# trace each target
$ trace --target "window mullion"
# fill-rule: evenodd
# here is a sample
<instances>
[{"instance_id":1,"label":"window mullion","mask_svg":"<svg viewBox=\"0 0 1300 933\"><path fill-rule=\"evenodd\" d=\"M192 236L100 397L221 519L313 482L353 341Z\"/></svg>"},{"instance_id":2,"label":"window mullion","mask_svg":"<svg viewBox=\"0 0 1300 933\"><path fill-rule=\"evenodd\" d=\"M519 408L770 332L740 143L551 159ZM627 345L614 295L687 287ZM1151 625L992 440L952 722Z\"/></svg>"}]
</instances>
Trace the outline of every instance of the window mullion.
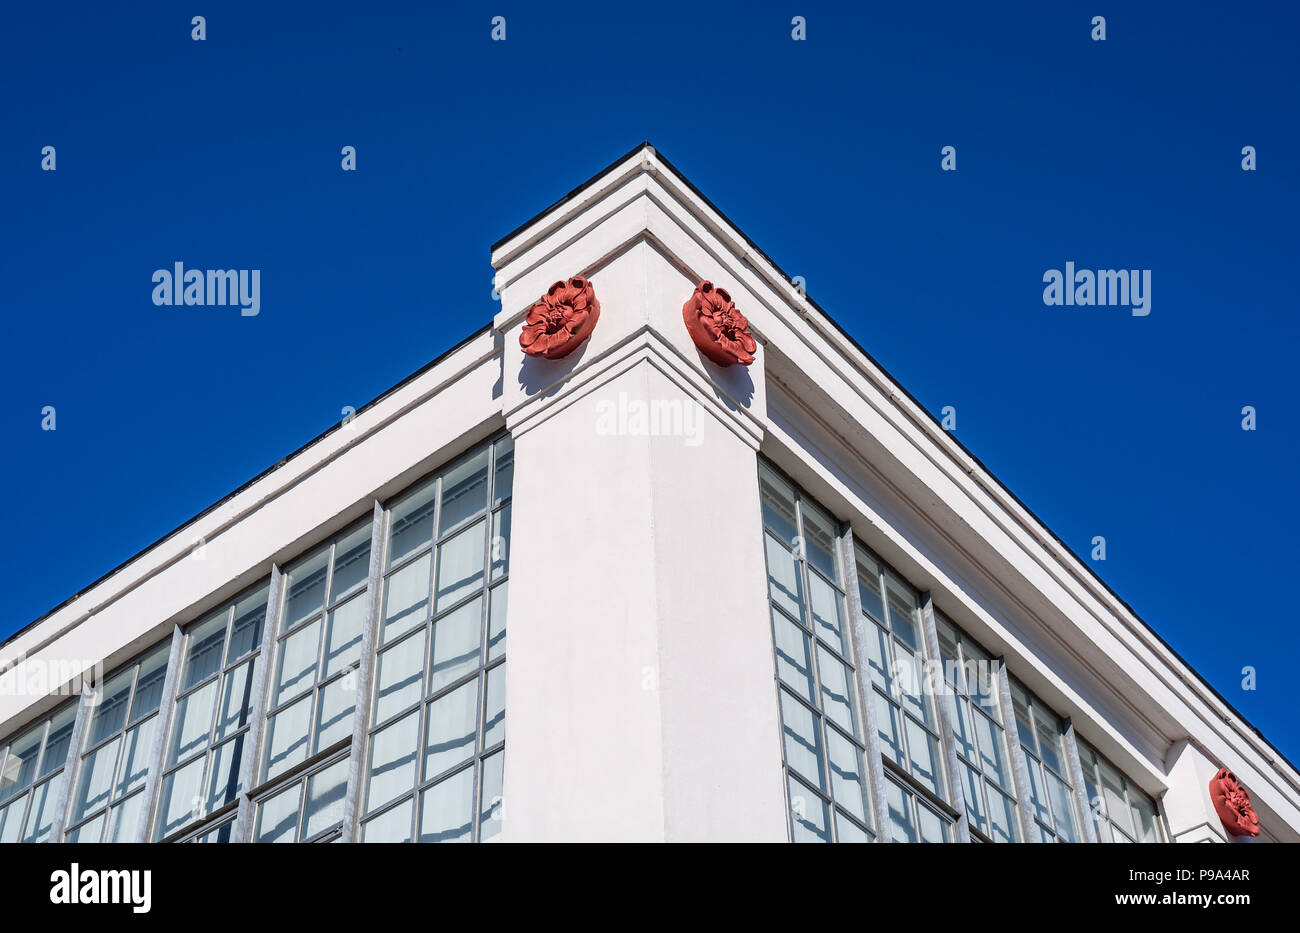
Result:
<instances>
[{"instance_id":1,"label":"window mullion","mask_svg":"<svg viewBox=\"0 0 1300 933\"><path fill-rule=\"evenodd\" d=\"M1033 799L1028 766L1019 738L1019 729L1011 697L1010 679L1004 658L998 658L998 685L999 703L1006 733L1008 749L1011 756L1017 801L1017 810L1026 842L1033 843L1043 842L1042 834L1032 813Z\"/></svg>"},{"instance_id":2,"label":"window mullion","mask_svg":"<svg viewBox=\"0 0 1300 933\"><path fill-rule=\"evenodd\" d=\"M139 824L132 841L140 843L147 841L156 807L168 734L173 724L174 709L179 682L184 636L179 625L174 625L170 650L158 713L159 722L154 735L150 753L150 761L143 793L144 797Z\"/></svg>"},{"instance_id":3,"label":"window mullion","mask_svg":"<svg viewBox=\"0 0 1300 933\"><path fill-rule=\"evenodd\" d=\"M238 806L230 837L233 842L244 842L252 837L252 808L249 793L254 784L264 724L272 649L274 645L281 601L281 593L285 578L278 563L272 565L261 645L253 659L252 705L249 724L245 737L245 752L240 762ZM218 716L225 676L223 671L217 697ZM232 627L234 610L232 606Z\"/></svg>"},{"instance_id":4,"label":"window mullion","mask_svg":"<svg viewBox=\"0 0 1300 933\"><path fill-rule=\"evenodd\" d=\"M863 660L867 634L864 626L868 624L860 600L857 575L857 565L852 528L846 523L841 526L839 545L844 567L845 593L854 645L854 676L857 682L859 701L861 707L864 737L866 766L876 841L889 841L888 826L884 802L884 769L878 739L878 731L874 713L874 705L871 701L873 686L867 664Z\"/></svg>"},{"instance_id":5,"label":"window mullion","mask_svg":"<svg viewBox=\"0 0 1300 933\"><path fill-rule=\"evenodd\" d=\"M968 809L965 803L965 789L962 781L950 708L948 704L942 701L941 692L947 690L947 683L942 673L942 659L937 634L937 627L931 593L927 591L921 596L921 613L924 644L930 665L925 664L926 658L922 658L923 672L921 685L922 696L930 687L930 699L935 704L939 722L939 736L944 756L947 763L949 799L958 814L955 830L958 842L966 843L970 842ZM938 676L932 676L937 668Z\"/></svg>"},{"instance_id":6,"label":"window mullion","mask_svg":"<svg viewBox=\"0 0 1300 933\"><path fill-rule=\"evenodd\" d=\"M1098 842L1096 828L1091 817L1091 805L1087 798L1087 793L1072 722L1067 716L1065 721L1066 725L1064 732L1064 745L1069 776L1074 788L1073 798L1082 818L1083 835L1085 842ZM1125 799L1127 803L1127 789L1125 789Z\"/></svg>"},{"instance_id":7,"label":"window mullion","mask_svg":"<svg viewBox=\"0 0 1300 933\"><path fill-rule=\"evenodd\" d=\"M364 755L371 710L370 686L376 660L377 628L380 602L378 598L385 555L387 515L383 507L376 499L373 508L371 548L366 592L365 621L362 626L359 664L356 673L354 722L348 760L348 771L342 825L342 838L344 842L354 842L357 837L358 804L364 767ZM433 573L431 552L431 575Z\"/></svg>"},{"instance_id":8,"label":"window mullion","mask_svg":"<svg viewBox=\"0 0 1300 933\"><path fill-rule=\"evenodd\" d=\"M95 705L94 698L106 686L103 677L93 688L83 684L79 699L68 751L65 759L59 792L55 800L54 815L50 837L51 842L63 842L63 837L69 803L74 791L71 784L78 777L76 766L86 725ZM110 800L112 790L110 786Z\"/></svg>"}]
</instances>

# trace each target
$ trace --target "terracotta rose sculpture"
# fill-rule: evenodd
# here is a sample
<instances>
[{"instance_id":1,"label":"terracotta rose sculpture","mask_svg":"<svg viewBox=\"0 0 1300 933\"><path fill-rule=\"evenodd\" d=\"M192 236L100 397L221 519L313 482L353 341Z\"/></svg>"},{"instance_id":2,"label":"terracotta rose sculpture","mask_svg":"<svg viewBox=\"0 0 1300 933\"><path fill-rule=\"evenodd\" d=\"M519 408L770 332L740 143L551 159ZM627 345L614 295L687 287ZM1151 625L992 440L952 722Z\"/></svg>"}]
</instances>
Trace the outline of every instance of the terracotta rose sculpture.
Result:
<instances>
[{"instance_id":1,"label":"terracotta rose sculpture","mask_svg":"<svg viewBox=\"0 0 1300 933\"><path fill-rule=\"evenodd\" d=\"M1258 817L1251 804L1249 794L1242 788L1233 774L1222 767L1209 782L1210 796L1215 809L1227 832L1236 836L1257 836L1260 830Z\"/></svg>"},{"instance_id":2,"label":"terracotta rose sculpture","mask_svg":"<svg viewBox=\"0 0 1300 933\"><path fill-rule=\"evenodd\" d=\"M729 366L737 363L747 366L754 362L757 344L750 332L747 319L736 308L727 291L714 287L712 283L705 281L699 284L690 298L683 307L683 317L689 334L700 351L711 360L721 366Z\"/></svg>"},{"instance_id":3,"label":"terracotta rose sculpture","mask_svg":"<svg viewBox=\"0 0 1300 933\"><path fill-rule=\"evenodd\" d=\"M547 291L527 312L525 325L520 335L520 345L526 354L550 359L559 359L566 356L580 345L594 330L600 314L600 306L590 281L576 275L568 280L554 283Z\"/></svg>"}]
</instances>

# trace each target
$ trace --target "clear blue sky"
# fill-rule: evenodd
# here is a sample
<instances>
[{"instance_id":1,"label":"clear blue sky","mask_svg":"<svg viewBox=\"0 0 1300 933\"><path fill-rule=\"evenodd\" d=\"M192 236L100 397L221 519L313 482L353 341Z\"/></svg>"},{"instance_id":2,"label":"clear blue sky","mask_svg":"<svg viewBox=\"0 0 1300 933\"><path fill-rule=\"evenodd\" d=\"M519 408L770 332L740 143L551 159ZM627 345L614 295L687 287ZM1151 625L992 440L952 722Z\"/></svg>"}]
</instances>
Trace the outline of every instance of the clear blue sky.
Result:
<instances>
[{"instance_id":1,"label":"clear blue sky","mask_svg":"<svg viewBox=\"0 0 1300 933\"><path fill-rule=\"evenodd\" d=\"M1100 576L1293 760L1300 760L1295 684L1300 652L1296 605L1297 307L1295 280L1300 15L1295 4L1107 3L869 4L510 3L436 4L239 3L9 4L0 27L0 186L5 357L0 382L5 450L0 637L28 623L290 452L491 319L489 244L644 139L648 138L929 408L957 407L957 436L1085 560L1094 534L1108 540ZM179 259L191 267L262 269L261 314L247 319L228 309L154 307L151 274ZM1043 273L1070 260L1082 268L1152 269L1152 312L1043 306ZM958 171L940 172L941 146L957 146ZM341 146L357 147L358 172L340 171ZM207 16L207 41L190 41L191 15ZM793 14L807 16L808 41L790 41ZM1108 16L1106 42L1088 38L1094 14ZM1242 146L1257 147L1259 171L1241 171ZM1257 406L1258 431L1241 431L1242 406ZM494 14L507 16L507 41L489 40ZM57 147L57 171L39 171L44 145ZM40 430L44 405L56 406L57 431ZM1258 669L1258 690L1240 689L1244 666Z\"/></svg>"}]
</instances>

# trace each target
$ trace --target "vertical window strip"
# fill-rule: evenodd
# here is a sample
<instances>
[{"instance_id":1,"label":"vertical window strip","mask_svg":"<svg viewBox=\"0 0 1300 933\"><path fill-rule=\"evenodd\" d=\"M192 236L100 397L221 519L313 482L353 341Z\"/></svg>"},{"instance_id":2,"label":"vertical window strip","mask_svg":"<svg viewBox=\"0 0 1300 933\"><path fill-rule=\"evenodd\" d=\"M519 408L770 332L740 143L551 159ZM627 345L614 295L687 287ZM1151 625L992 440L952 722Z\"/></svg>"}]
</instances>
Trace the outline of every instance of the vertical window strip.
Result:
<instances>
[{"instance_id":1,"label":"vertical window strip","mask_svg":"<svg viewBox=\"0 0 1300 933\"><path fill-rule=\"evenodd\" d=\"M869 697L877 730L875 738L887 771L885 794L893 841L949 841L952 817L945 809L949 798L943 740L939 733L939 717L932 690L926 687L928 649L924 634L920 595L863 544L854 541L854 558L866 643L861 649L869 676Z\"/></svg>"},{"instance_id":2,"label":"vertical window strip","mask_svg":"<svg viewBox=\"0 0 1300 933\"><path fill-rule=\"evenodd\" d=\"M765 463L760 463L760 485L769 588L769 607L776 657L776 687L782 726L782 758L786 781L788 830L792 841L872 841L875 837L866 766L865 728L857 688L856 662L844 587L842 538L829 516Z\"/></svg>"},{"instance_id":3,"label":"vertical window strip","mask_svg":"<svg viewBox=\"0 0 1300 933\"><path fill-rule=\"evenodd\" d=\"M1020 817L1015 786L1013 761L1007 739L999 694L999 662L966 636L964 632L936 609L935 626L944 679L966 811L971 831L982 841L1021 842Z\"/></svg>"},{"instance_id":4,"label":"vertical window strip","mask_svg":"<svg viewBox=\"0 0 1300 933\"><path fill-rule=\"evenodd\" d=\"M1079 819L1076 810L1074 789L1069 779L1063 734L1066 729L1061 719L1015 679L1010 679L1011 692L1020 744L1027 766L1030 784L1027 805L1044 841L1081 842Z\"/></svg>"},{"instance_id":5,"label":"vertical window strip","mask_svg":"<svg viewBox=\"0 0 1300 933\"><path fill-rule=\"evenodd\" d=\"M360 804L362 841L482 841L500 832L505 730L505 621L508 581L513 442L507 435L474 450L394 501L387 510L388 533L369 739Z\"/></svg>"},{"instance_id":6,"label":"vertical window strip","mask_svg":"<svg viewBox=\"0 0 1300 933\"><path fill-rule=\"evenodd\" d=\"M254 688L260 663L269 587L267 580L185 630L177 693L163 758L164 767L152 837L156 842L175 836L187 827L236 805L244 788L244 757L254 752L248 746Z\"/></svg>"},{"instance_id":7,"label":"vertical window strip","mask_svg":"<svg viewBox=\"0 0 1300 933\"><path fill-rule=\"evenodd\" d=\"M163 717L159 716L171 643L170 637L109 676L86 700L89 712L78 755L78 762L67 817L66 842L134 842L142 813L147 807L146 787L155 735Z\"/></svg>"},{"instance_id":8,"label":"vertical window strip","mask_svg":"<svg viewBox=\"0 0 1300 933\"><path fill-rule=\"evenodd\" d=\"M0 842L51 842L55 830L57 803L61 796L62 782L67 776L67 761L80 701L79 697L64 702L49 716L16 736L0 750Z\"/></svg>"},{"instance_id":9,"label":"vertical window strip","mask_svg":"<svg viewBox=\"0 0 1300 933\"><path fill-rule=\"evenodd\" d=\"M1113 765L1085 741L1076 737L1090 821L1095 828L1098 842L1135 843L1162 842L1164 836L1158 809L1154 800L1131 782L1125 774Z\"/></svg>"}]
</instances>

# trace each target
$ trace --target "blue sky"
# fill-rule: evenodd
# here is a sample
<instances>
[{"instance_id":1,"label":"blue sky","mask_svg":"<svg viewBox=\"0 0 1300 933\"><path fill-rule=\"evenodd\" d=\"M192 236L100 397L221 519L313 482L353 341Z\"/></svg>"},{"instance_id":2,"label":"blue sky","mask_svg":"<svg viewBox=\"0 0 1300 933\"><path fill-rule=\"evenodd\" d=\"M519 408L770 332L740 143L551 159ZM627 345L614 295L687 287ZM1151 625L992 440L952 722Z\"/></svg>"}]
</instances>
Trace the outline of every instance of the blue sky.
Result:
<instances>
[{"instance_id":1,"label":"blue sky","mask_svg":"<svg viewBox=\"0 0 1300 933\"><path fill-rule=\"evenodd\" d=\"M1300 760L1293 682L1300 655L1295 601L1297 339L1295 274L1300 14L1292 3L1236 6L1228 17L1200 3L948 3L879 5L655 4L305 4L140 2L118 7L24 4L7 8L0 36L0 193L6 216L0 262L8 350L2 372L5 506L0 637L31 621L295 449L492 318L488 245L644 139L649 139L934 413L954 405L959 439L1085 560L1095 534L1108 540L1099 575L1291 759ZM231 309L154 307L151 274L180 260L192 267L262 269L260 315L246 318ZM1152 314L1135 318L1122 308L1045 307L1042 274L1070 260L1080 268L1151 269ZM191 15L207 16L207 41L191 41ZM808 41L789 39L793 14L807 17ZM1107 41L1090 41L1090 19L1107 15ZM356 146L358 172L340 171L342 146ZM957 172L939 170L943 145L957 147ZM507 16L507 41L490 41L490 19ZM1258 172L1241 171L1242 146L1257 148ZM1242 406L1257 407L1258 431L1241 430ZM45 145L56 146L57 171L39 170ZM57 431L40 430L44 405L57 408ZM1241 689L1244 666L1257 668L1257 690Z\"/></svg>"}]
</instances>

